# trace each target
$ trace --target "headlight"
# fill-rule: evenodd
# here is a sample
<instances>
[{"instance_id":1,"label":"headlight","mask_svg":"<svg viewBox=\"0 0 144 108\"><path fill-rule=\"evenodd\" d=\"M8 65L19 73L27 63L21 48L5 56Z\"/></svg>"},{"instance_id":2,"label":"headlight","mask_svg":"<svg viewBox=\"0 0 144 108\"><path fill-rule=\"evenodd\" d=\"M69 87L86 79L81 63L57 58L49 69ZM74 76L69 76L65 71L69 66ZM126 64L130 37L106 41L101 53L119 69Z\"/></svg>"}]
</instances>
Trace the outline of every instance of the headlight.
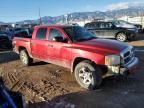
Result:
<instances>
[{"instance_id":1,"label":"headlight","mask_svg":"<svg viewBox=\"0 0 144 108\"><path fill-rule=\"evenodd\" d=\"M139 32L138 31L137 27L136 29L127 29L127 30L135 32Z\"/></svg>"},{"instance_id":2,"label":"headlight","mask_svg":"<svg viewBox=\"0 0 144 108\"><path fill-rule=\"evenodd\" d=\"M112 66L119 65L120 63L120 56L116 55L109 55L105 56L105 65Z\"/></svg>"},{"instance_id":3,"label":"headlight","mask_svg":"<svg viewBox=\"0 0 144 108\"><path fill-rule=\"evenodd\" d=\"M128 29L126 30L132 31L136 31L136 29Z\"/></svg>"}]
</instances>

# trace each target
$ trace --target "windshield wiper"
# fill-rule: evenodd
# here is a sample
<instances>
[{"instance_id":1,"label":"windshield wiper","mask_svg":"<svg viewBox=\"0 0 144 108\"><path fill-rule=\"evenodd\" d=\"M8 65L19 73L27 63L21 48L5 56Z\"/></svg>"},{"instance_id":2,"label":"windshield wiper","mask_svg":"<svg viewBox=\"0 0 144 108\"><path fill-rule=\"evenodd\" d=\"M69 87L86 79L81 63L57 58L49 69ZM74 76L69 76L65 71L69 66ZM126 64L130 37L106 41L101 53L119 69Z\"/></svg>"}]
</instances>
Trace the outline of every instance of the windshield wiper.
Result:
<instances>
[{"instance_id":1,"label":"windshield wiper","mask_svg":"<svg viewBox=\"0 0 144 108\"><path fill-rule=\"evenodd\" d=\"M98 38L96 37L92 37L90 38L86 39L89 40L90 40Z\"/></svg>"},{"instance_id":2,"label":"windshield wiper","mask_svg":"<svg viewBox=\"0 0 144 108\"><path fill-rule=\"evenodd\" d=\"M77 39L77 41L87 41L87 39Z\"/></svg>"}]
</instances>

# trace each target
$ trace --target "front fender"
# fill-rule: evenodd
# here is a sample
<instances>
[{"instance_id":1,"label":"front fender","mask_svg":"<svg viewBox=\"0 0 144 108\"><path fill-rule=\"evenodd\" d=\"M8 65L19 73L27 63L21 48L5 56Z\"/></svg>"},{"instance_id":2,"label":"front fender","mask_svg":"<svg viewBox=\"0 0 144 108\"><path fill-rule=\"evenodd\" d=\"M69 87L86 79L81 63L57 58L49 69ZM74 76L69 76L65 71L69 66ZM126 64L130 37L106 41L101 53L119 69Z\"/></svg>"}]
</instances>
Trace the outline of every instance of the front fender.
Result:
<instances>
[{"instance_id":1,"label":"front fender","mask_svg":"<svg viewBox=\"0 0 144 108\"><path fill-rule=\"evenodd\" d=\"M105 63L105 56L103 54L91 52L80 50L76 53L73 53L72 57L73 55L72 59L71 68L71 72L73 72L73 66L76 64L74 64L77 59L85 60L89 60L93 62L98 65L104 65Z\"/></svg>"}]
</instances>

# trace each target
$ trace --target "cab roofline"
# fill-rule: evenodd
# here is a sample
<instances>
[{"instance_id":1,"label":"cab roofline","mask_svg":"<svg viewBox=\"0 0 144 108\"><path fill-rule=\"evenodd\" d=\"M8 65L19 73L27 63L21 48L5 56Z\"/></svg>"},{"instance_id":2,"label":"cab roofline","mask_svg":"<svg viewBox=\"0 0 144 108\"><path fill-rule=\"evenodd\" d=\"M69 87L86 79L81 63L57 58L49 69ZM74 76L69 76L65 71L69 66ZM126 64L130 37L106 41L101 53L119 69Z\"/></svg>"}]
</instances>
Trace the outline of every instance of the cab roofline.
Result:
<instances>
[{"instance_id":1,"label":"cab roofline","mask_svg":"<svg viewBox=\"0 0 144 108\"><path fill-rule=\"evenodd\" d=\"M35 26L35 28L46 27L59 27L61 28L66 27L77 26L79 25L66 24L61 25L63 24L56 24L54 25L45 25Z\"/></svg>"}]
</instances>

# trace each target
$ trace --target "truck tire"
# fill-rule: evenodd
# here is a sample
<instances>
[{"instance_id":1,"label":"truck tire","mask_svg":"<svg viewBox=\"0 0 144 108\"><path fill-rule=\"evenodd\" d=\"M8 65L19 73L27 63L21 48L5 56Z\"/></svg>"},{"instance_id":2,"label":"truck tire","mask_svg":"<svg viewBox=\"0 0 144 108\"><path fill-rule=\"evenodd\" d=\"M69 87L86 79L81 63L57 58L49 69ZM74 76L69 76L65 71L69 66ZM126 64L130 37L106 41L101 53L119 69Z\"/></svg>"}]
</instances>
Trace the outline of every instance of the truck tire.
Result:
<instances>
[{"instance_id":1,"label":"truck tire","mask_svg":"<svg viewBox=\"0 0 144 108\"><path fill-rule=\"evenodd\" d=\"M28 66L32 64L33 60L34 59L30 58L26 50L21 50L20 53L20 59L22 63L24 66Z\"/></svg>"},{"instance_id":2,"label":"truck tire","mask_svg":"<svg viewBox=\"0 0 144 108\"><path fill-rule=\"evenodd\" d=\"M94 66L91 62L86 60L87 61L83 61L78 64L77 65L74 72L75 72L75 77L80 86L86 89L91 90L95 89L99 87L102 81L102 74L101 69L96 66Z\"/></svg>"},{"instance_id":3,"label":"truck tire","mask_svg":"<svg viewBox=\"0 0 144 108\"><path fill-rule=\"evenodd\" d=\"M116 36L116 39L119 41L123 42L127 41L127 37L126 34L121 32L122 33L118 33Z\"/></svg>"}]
</instances>

